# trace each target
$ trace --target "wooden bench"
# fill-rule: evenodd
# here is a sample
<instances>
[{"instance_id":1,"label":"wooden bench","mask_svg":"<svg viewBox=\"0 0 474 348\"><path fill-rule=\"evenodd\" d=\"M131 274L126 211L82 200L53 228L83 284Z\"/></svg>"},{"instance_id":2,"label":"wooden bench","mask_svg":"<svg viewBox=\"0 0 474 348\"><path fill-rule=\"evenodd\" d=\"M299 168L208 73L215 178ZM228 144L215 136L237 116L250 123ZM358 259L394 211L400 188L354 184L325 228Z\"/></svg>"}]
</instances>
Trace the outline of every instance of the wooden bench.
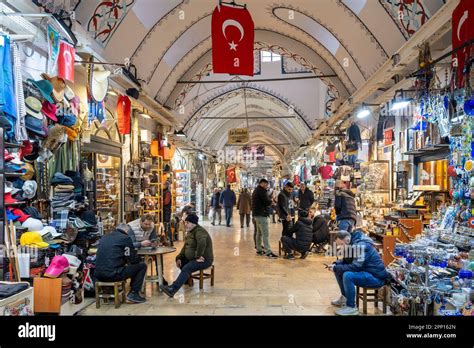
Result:
<instances>
[{"instance_id":1,"label":"wooden bench","mask_svg":"<svg viewBox=\"0 0 474 348\"><path fill-rule=\"evenodd\" d=\"M108 303L109 298L114 300L115 308L119 308L122 302L126 302L126 281L104 282L96 281L95 288L96 308L100 308L100 303L101 299L105 299ZM113 294L102 292L106 288L113 288Z\"/></svg>"},{"instance_id":2,"label":"wooden bench","mask_svg":"<svg viewBox=\"0 0 474 348\"><path fill-rule=\"evenodd\" d=\"M199 280L199 289L202 290L203 288L204 279L211 279L211 286L214 286L214 265L213 265L209 268L211 268L211 273L207 273L203 272L206 270L202 270L198 271L191 275L191 276L188 283L191 287L192 285L192 280L194 279Z\"/></svg>"},{"instance_id":3,"label":"wooden bench","mask_svg":"<svg viewBox=\"0 0 474 348\"><path fill-rule=\"evenodd\" d=\"M387 286L385 285L380 288L374 288L356 287L356 303L358 308L360 308L359 304L362 299L363 310L363 314L367 314L367 305L369 302L374 304L375 307L378 308L379 296L379 291L383 292L382 293L382 297L383 313L386 314L387 312Z\"/></svg>"}]
</instances>

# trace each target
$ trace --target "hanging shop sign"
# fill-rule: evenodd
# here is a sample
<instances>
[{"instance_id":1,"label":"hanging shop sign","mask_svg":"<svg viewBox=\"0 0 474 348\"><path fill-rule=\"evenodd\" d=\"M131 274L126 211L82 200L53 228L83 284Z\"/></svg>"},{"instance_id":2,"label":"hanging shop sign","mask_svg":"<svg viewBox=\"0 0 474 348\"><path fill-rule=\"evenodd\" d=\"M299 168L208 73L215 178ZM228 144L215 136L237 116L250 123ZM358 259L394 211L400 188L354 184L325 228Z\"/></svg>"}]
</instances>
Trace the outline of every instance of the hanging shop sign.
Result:
<instances>
[{"instance_id":1,"label":"hanging shop sign","mask_svg":"<svg viewBox=\"0 0 474 348\"><path fill-rule=\"evenodd\" d=\"M244 160L248 161L249 160L264 160L265 158L265 146L261 145L257 146L246 146L242 147L242 153Z\"/></svg>"},{"instance_id":2,"label":"hanging shop sign","mask_svg":"<svg viewBox=\"0 0 474 348\"><path fill-rule=\"evenodd\" d=\"M249 142L249 132L248 128L233 128L235 129L230 129L228 132L228 144L245 144Z\"/></svg>"},{"instance_id":3,"label":"hanging shop sign","mask_svg":"<svg viewBox=\"0 0 474 348\"><path fill-rule=\"evenodd\" d=\"M453 50L467 42L474 39L474 15L474 1L460 1L459 5L457 6L452 15L452 46ZM462 88L464 84L463 70L466 64L466 57L471 47L468 46L453 53L452 60L453 58L453 64L456 70L456 87Z\"/></svg>"},{"instance_id":4,"label":"hanging shop sign","mask_svg":"<svg viewBox=\"0 0 474 348\"><path fill-rule=\"evenodd\" d=\"M245 8L241 8L219 5L215 9L212 15L212 60L214 73L225 73L237 75L242 75L253 76L254 68L254 24L249 11Z\"/></svg>"}]
</instances>

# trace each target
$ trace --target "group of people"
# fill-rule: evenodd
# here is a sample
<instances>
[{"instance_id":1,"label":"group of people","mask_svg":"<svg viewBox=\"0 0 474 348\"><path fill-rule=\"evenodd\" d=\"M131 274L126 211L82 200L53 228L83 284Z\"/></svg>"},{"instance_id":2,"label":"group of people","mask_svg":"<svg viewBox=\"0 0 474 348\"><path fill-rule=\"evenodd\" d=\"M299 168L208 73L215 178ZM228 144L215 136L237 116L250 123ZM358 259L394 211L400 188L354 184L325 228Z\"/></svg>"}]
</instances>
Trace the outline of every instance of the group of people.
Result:
<instances>
[{"instance_id":1,"label":"group of people","mask_svg":"<svg viewBox=\"0 0 474 348\"><path fill-rule=\"evenodd\" d=\"M275 259L279 257L271 250L269 239L269 217L275 208L282 225L281 242L287 259L295 260L295 252L300 253L302 259L306 258L312 245L321 247L329 241L328 220L322 215L316 215L314 193L302 183L295 198L293 183L287 182L276 198L268 192L269 182L262 178L252 193L244 188L237 199L229 184L225 190L215 189L211 201L214 211L211 224L215 225L217 217L221 224L221 208L225 209L226 226L230 226L234 205L239 208L241 227L250 225L250 212L255 226L254 239L257 255ZM358 310L355 305L355 286L377 288L382 287L390 277L371 239L367 237L357 222L357 214L354 195L351 190L345 189L342 185L335 188L335 209L338 226L336 245L343 250L342 257L326 268L333 272L341 292L341 296L330 304L340 307L335 313L339 315L359 315ZM144 215L135 221L118 225L116 229L102 238L99 245L96 260L95 277L101 281L117 281L131 279L131 289L126 298L133 303L142 303L146 300L141 294L145 278L147 267L136 252L139 248L156 247L159 243L153 215ZM190 280L193 272L210 267L214 260L212 240L208 232L200 224L192 204L185 206L180 215L185 227L186 233L184 244L180 252L176 257L176 266L182 270L176 280L170 285L165 281L160 287L163 292L171 297L186 283Z\"/></svg>"},{"instance_id":2,"label":"group of people","mask_svg":"<svg viewBox=\"0 0 474 348\"><path fill-rule=\"evenodd\" d=\"M127 224L121 223L111 232L103 236L100 241L96 257L96 262L94 275L97 280L109 282L131 279L129 292L126 299L132 303L142 303L146 301L142 291L147 270L147 266L137 253L138 249L149 247L153 248L159 245L157 232L152 215L146 214ZM185 241L180 253L176 257L176 266L182 270L175 281L170 286L165 279L160 287L162 291L171 297L189 280L193 272L210 267L214 261L212 239L208 233L199 223L199 218L190 206L186 206L181 213L186 232Z\"/></svg>"}]
</instances>

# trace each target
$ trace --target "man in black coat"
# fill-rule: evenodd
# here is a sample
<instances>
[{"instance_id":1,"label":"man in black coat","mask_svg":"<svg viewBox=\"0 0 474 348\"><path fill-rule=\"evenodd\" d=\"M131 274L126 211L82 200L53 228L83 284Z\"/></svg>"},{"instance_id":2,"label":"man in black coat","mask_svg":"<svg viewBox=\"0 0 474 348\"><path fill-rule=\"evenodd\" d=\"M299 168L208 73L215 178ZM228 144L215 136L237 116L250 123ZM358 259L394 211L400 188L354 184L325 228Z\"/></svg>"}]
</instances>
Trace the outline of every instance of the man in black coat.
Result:
<instances>
[{"instance_id":1,"label":"man in black coat","mask_svg":"<svg viewBox=\"0 0 474 348\"><path fill-rule=\"evenodd\" d=\"M300 189L298 192L298 206L299 210L304 210L308 211L314 202L315 201L314 197L314 193L309 189L307 188L305 183L301 183L300 185Z\"/></svg>"},{"instance_id":2,"label":"man in black coat","mask_svg":"<svg viewBox=\"0 0 474 348\"><path fill-rule=\"evenodd\" d=\"M272 252L269 241L269 228L268 223L269 211L272 201L267 192L269 183L266 179L261 179L258 186L255 189L252 194L252 214L255 220L257 229L256 232L256 239L257 255L261 256L265 255L269 258L275 259L279 257ZM264 246L265 250L262 249L262 239Z\"/></svg>"},{"instance_id":3,"label":"man in black coat","mask_svg":"<svg viewBox=\"0 0 474 348\"><path fill-rule=\"evenodd\" d=\"M329 227L326 218L322 215L315 216L316 208L311 208L309 214L310 219L312 219L313 235L313 241L318 247L318 252L325 252L323 245L329 241Z\"/></svg>"},{"instance_id":4,"label":"man in black coat","mask_svg":"<svg viewBox=\"0 0 474 348\"><path fill-rule=\"evenodd\" d=\"M283 189L279 194L277 199L278 209L279 218L281 219L283 228L282 231L282 236L287 236L291 237L293 233L290 233L290 227L292 219L291 210L292 204L289 203L292 202L292 195L294 184L288 181L285 185Z\"/></svg>"},{"instance_id":5,"label":"man in black coat","mask_svg":"<svg viewBox=\"0 0 474 348\"><path fill-rule=\"evenodd\" d=\"M353 229L357 221L357 212L355 200L355 194L349 189L345 189L341 187L336 188L335 199L335 209L337 218L338 226L340 230L344 230L350 233Z\"/></svg>"},{"instance_id":6,"label":"man in black coat","mask_svg":"<svg viewBox=\"0 0 474 348\"><path fill-rule=\"evenodd\" d=\"M286 235L281 237L281 241L286 254L285 258L290 260L294 260L293 250L302 253L301 258L304 259L308 254L313 238L312 220L308 216L308 211L300 211L298 220L294 226L290 229L291 235L295 234L296 239Z\"/></svg>"},{"instance_id":7,"label":"man in black coat","mask_svg":"<svg viewBox=\"0 0 474 348\"><path fill-rule=\"evenodd\" d=\"M146 301L139 293L142 287L146 273L147 267L145 263L140 261L131 238L127 233L129 229L128 225L124 224L120 224L117 228L108 234L104 235L100 240L96 256L96 265L94 275L100 281L109 282L122 281L131 278L131 289L127 296L127 300L134 303L142 303Z\"/></svg>"}]
</instances>

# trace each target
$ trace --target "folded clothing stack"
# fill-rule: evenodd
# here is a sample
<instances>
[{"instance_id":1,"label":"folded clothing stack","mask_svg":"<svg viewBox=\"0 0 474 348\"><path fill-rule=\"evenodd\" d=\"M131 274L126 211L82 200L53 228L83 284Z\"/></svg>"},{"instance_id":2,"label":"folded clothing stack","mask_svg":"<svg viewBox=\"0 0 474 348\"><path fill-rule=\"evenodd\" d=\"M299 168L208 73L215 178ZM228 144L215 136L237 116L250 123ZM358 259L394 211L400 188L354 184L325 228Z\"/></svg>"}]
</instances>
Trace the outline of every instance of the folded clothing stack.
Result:
<instances>
[{"instance_id":1,"label":"folded clothing stack","mask_svg":"<svg viewBox=\"0 0 474 348\"><path fill-rule=\"evenodd\" d=\"M54 174L50 184L54 187L54 194L51 201L51 205L53 209L53 218L56 223L56 227L61 230L66 229L68 224L69 211L75 208L75 203L73 189L74 191L73 181L71 178L61 173L58 172Z\"/></svg>"}]
</instances>

